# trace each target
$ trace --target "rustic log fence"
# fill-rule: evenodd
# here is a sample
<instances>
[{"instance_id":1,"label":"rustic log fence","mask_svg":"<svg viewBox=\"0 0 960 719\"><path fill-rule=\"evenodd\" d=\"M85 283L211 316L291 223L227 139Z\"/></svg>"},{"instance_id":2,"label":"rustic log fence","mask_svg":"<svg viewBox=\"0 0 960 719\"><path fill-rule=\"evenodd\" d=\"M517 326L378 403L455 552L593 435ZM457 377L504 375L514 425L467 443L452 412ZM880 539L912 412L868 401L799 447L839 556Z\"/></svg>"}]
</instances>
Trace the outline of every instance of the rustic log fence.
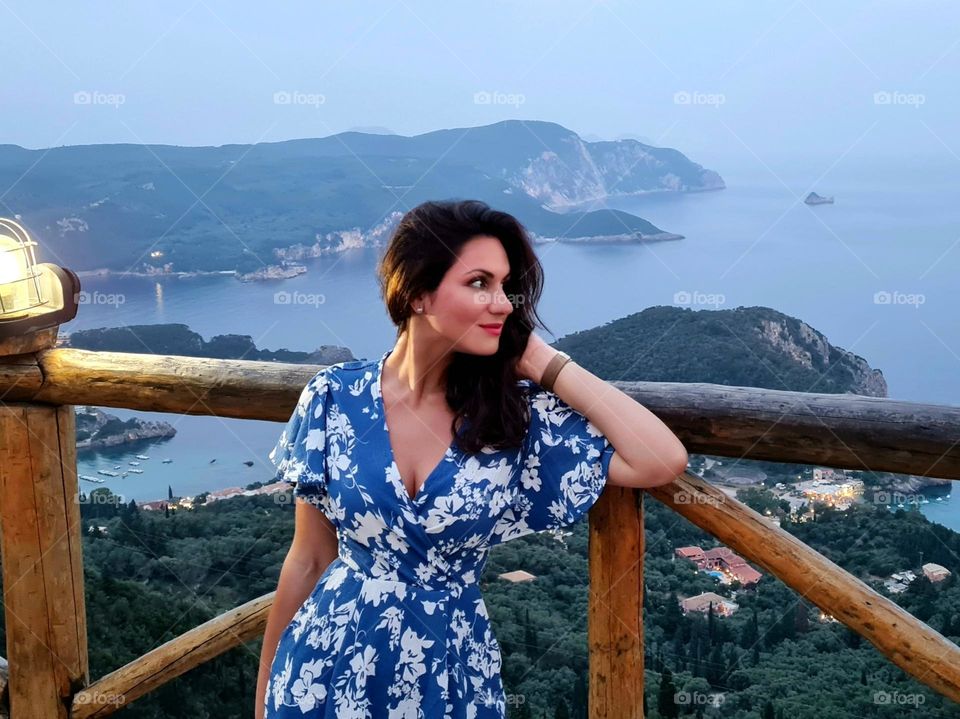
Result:
<instances>
[{"instance_id":1,"label":"rustic log fence","mask_svg":"<svg viewBox=\"0 0 960 719\"><path fill-rule=\"evenodd\" d=\"M35 719L104 717L177 676L263 633L273 593L234 608L91 683L88 670L73 404L285 422L304 385L323 366L106 352L54 348L0 358L0 540L7 635L8 705L12 719ZM696 476L686 472L670 484L643 491L609 487L589 514L590 597L588 623L590 716L614 719L642 718L643 670L643 494L651 495L776 577L875 645L892 662L919 681L955 701L960 701L960 648L785 531ZM960 479L960 408L850 395L816 394L690 383L614 382L661 417L693 453Z\"/></svg>"}]
</instances>

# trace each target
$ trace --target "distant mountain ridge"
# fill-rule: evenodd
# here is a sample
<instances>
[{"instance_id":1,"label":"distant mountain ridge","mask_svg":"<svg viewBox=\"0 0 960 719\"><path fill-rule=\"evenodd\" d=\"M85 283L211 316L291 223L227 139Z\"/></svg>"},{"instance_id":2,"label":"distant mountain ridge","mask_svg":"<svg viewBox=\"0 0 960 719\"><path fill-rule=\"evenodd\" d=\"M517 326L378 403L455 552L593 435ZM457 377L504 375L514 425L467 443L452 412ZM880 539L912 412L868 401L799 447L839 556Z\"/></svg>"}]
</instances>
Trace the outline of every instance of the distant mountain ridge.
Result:
<instances>
[{"instance_id":1,"label":"distant mountain ridge","mask_svg":"<svg viewBox=\"0 0 960 719\"><path fill-rule=\"evenodd\" d=\"M683 239L630 213L606 209L581 212L570 208L615 196L651 192L688 192L723 188L723 179L674 150L654 147L632 140L587 143L571 130L550 122L510 120L480 127L443 130L412 136L347 132L323 138L213 147L119 144L72 146L35 150L0 144L0 183L11 188L4 201L40 240L42 258L81 271L106 270L147 274L223 270L245 273L288 260L383 244L403 211L428 199L475 198L517 215L538 241L641 242Z\"/></svg>"}]
</instances>

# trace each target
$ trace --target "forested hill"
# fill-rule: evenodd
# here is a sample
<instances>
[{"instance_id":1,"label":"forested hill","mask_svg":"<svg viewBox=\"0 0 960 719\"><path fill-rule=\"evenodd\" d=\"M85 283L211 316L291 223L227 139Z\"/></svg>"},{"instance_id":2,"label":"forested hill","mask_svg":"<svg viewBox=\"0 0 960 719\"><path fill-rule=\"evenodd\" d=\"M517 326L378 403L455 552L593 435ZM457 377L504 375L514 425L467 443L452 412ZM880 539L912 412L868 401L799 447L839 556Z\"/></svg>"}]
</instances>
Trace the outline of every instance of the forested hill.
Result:
<instances>
[{"instance_id":1,"label":"forested hill","mask_svg":"<svg viewBox=\"0 0 960 719\"><path fill-rule=\"evenodd\" d=\"M402 212L428 199L477 198L518 217L532 233L544 239L584 241L607 237L639 241L681 238L628 212L609 209L578 211L573 205L625 193L698 191L725 187L722 178L673 149L653 147L633 140L588 143L571 130L551 122L504 121L485 126L447 129L411 137L348 132L325 137L270 143L209 147L127 144L85 145L32 150L0 144L0 184L9 188L4 201L60 262L77 271L100 269L144 272L253 271L279 261L287 248L306 248L307 253L333 253L350 247L382 245Z\"/></svg>"},{"instance_id":2,"label":"forested hill","mask_svg":"<svg viewBox=\"0 0 960 719\"><path fill-rule=\"evenodd\" d=\"M334 345L322 345L311 351L288 350L284 348L274 351L258 348L250 335L231 334L214 336L208 341L184 324L168 324L130 325L121 327L81 330L70 333L61 346L94 351L100 351L174 355L223 359L243 359L253 361L272 361L301 364L330 364L355 359L347 348Z\"/></svg>"},{"instance_id":3,"label":"forested hill","mask_svg":"<svg viewBox=\"0 0 960 719\"><path fill-rule=\"evenodd\" d=\"M554 346L571 354L580 364L601 377L612 380L633 381L698 382L796 391L828 393L851 393L881 397L887 397L887 385L881 371L870 367L865 359L831 344L824 335L801 320L766 307L740 307L728 310L694 310L682 307L656 306L598 327L562 337Z\"/></svg>"}]
</instances>

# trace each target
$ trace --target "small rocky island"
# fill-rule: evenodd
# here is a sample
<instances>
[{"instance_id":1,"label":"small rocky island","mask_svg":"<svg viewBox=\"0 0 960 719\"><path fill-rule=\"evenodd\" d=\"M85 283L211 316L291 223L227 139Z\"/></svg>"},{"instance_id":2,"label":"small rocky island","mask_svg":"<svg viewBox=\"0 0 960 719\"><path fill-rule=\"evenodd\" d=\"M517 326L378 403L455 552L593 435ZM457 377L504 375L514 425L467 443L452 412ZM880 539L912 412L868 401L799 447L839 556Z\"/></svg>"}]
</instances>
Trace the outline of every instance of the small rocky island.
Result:
<instances>
[{"instance_id":1,"label":"small rocky island","mask_svg":"<svg viewBox=\"0 0 960 719\"><path fill-rule=\"evenodd\" d=\"M832 196L828 197L823 196L811 191L804 200L805 204L810 205L830 204L834 204L834 199Z\"/></svg>"},{"instance_id":2,"label":"small rocky island","mask_svg":"<svg viewBox=\"0 0 960 719\"><path fill-rule=\"evenodd\" d=\"M93 406L77 406L75 410L76 416L76 445L78 451L104 448L147 439L172 438L176 433L176 429L169 423L162 421L148 421L132 418L124 421Z\"/></svg>"}]
</instances>

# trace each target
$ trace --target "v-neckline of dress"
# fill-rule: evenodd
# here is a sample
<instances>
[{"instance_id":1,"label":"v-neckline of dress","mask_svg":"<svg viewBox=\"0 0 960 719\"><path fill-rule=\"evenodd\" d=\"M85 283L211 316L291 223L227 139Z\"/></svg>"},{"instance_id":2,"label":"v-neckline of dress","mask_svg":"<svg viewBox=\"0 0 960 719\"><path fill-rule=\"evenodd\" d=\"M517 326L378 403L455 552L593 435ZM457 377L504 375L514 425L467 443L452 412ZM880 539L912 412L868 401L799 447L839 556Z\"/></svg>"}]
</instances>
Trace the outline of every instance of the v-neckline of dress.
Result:
<instances>
[{"instance_id":1,"label":"v-neckline of dress","mask_svg":"<svg viewBox=\"0 0 960 719\"><path fill-rule=\"evenodd\" d=\"M390 439L390 431L388 426L382 390L382 384L383 366L387 357L392 353L392 349L386 351L381 357L377 364L375 383L375 398L383 429L387 455L394 471L389 474L395 485L395 489L412 505L418 505L425 495L425 490L431 479L439 471L446 461L448 454L456 452L457 437L455 436L444 452L440 459L428 474L412 497L408 492L400 473Z\"/></svg>"}]
</instances>

